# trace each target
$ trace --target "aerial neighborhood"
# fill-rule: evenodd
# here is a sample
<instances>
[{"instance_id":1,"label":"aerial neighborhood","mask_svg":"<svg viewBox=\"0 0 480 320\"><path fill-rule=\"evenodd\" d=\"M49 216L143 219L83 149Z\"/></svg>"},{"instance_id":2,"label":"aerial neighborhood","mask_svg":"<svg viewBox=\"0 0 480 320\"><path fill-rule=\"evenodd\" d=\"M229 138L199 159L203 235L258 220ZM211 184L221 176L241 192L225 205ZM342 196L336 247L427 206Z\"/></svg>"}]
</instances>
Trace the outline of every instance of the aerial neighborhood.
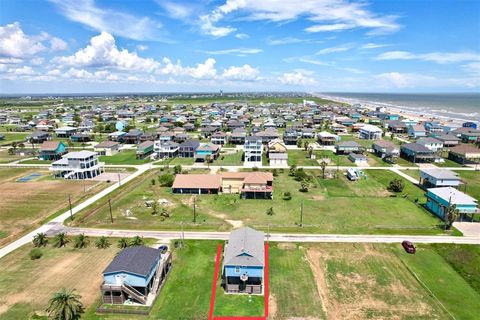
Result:
<instances>
[{"instance_id":1,"label":"aerial neighborhood","mask_svg":"<svg viewBox=\"0 0 480 320\"><path fill-rule=\"evenodd\" d=\"M480 173L480 130L474 121L447 121L431 115L416 114L367 103L352 103L304 93L218 93L204 94L29 97L4 99L0 115L0 219L0 271L0 283L17 283L14 289L0 285L0 319L50 319L57 299L73 299L81 318L212 319L219 317L255 316L264 319L350 319L393 319L474 319L480 314L478 276L479 252L477 243L480 232ZM459 307L456 299L460 296L468 308ZM412 307L398 308L399 303ZM28 269L29 277L21 276Z\"/></svg>"}]
</instances>

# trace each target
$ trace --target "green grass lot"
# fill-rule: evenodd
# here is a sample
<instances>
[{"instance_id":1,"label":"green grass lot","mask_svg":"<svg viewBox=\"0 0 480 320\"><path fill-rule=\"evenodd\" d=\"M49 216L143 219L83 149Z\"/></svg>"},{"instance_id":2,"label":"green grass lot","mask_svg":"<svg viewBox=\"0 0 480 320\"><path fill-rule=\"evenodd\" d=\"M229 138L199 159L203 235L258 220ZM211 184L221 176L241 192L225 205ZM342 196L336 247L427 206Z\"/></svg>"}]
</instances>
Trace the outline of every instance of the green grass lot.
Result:
<instances>
[{"instance_id":1,"label":"green grass lot","mask_svg":"<svg viewBox=\"0 0 480 320\"><path fill-rule=\"evenodd\" d=\"M47 160L31 159L29 160L25 160L19 162L22 164L50 164L54 161Z\"/></svg>"},{"instance_id":2,"label":"green grass lot","mask_svg":"<svg viewBox=\"0 0 480 320\"><path fill-rule=\"evenodd\" d=\"M480 172L478 171L456 171L456 172L461 178L463 180L467 183L466 186L466 193L470 195L480 201ZM462 189L463 191L463 186Z\"/></svg>"},{"instance_id":3,"label":"green grass lot","mask_svg":"<svg viewBox=\"0 0 480 320\"><path fill-rule=\"evenodd\" d=\"M194 158L182 158L176 157L178 158L170 158L156 162L155 164L164 165L173 165L171 166L180 165L193 165L194 163Z\"/></svg>"},{"instance_id":4,"label":"green grass lot","mask_svg":"<svg viewBox=\"0 0 480 320\"><path fill-rule=\"evenodd\" d=\"M212 165L221 166L236 166L243 165L242 157L244 152L240 151L236 151L235 153L230 153L228 154L224 153L220 153L219 157L211 163Z\"/></svg>"},{"instance_id":5,"label":"green grass lot","mask_svg":"<svg viewBox=\"0 0 480 320\"><path fill-rule=\"evenodd\" d=\"M299 192L300 183L288 175L288 170L279 170L279 175L274 178L274 193L273 200L252 199L240 199L238 195L196 195L197 224L193 224L193 195L172 194L169 188L159 186L157 178L160 171L152 171L123 186L111 195L114 223L110 223L109 213L106 197L81 212L73 224L93 227L131 229L141 228L148 229L180 229L183 222L185 229L227 230L240 223L248 224L266 231L269 225L271 231L298 232L373 234L383 233L392 234L438 234L444 232L438 226L441 222L421 206L425 201L423 190L405 180L405 191L395 197L386 189L390 181L394 178L404 179L392 172L381 170L366 170L367 178L356 182L348 181L340 170L338 178L322 180L320 170L307 170L308 174L313 174L308 193ZM146 207L144 203L147 199L164 199L168 201L164 208L170 213L170 217L164 218L158 215L152 215L152 209ZM303 201L303 227L299 227L300 208ZM283 193L289 191L292 195L292 200L282 200ZM270 216L265 213L272 206L275 215ZM123 216L127 209L133 212L131 216ZM150 182L155 179L155 186ZM417 198L419 204L414 203Z\"/></svg>"},{"instance_id":6,"label":"green grass lot","mask_svg":"<svg viewBox=\"0 0 480 320\"><path fill-rule=\"evenodd\" d=\"M420 178L420 170L403 170L401 171L412 177L416 179L417 180L421 179Z\"/></svg>"},{"instance_id":7,"label":"green grass lot","mask_svg":"<svg viewBox=\"0 0 480 320\"><path fill-rule=\"evenodd\" d=\"M25 157L18 155L10 155L7 150L0 150L0 163L7 163L23 159Z\"/></svg>"},{"instance_id":8,"label":"green grass lot","mask_svg":"<svg viewBox=\"0 0 480 320\"><path fill-rule=\"evenodd\" d=\"M137 165L144 164L150 162L150 158L148 156L144 159L137 159L136 156L136 150L123 150L112 156L100 156L99 159L100 162L105 162L106 165L113 165L130 164Z\"/></svg>"},{"instance_id":9,"label":"green grass lot","mask_svg":"<svg viewBox=\"0 0 480 320\"><path fill-rule=\"evenodd\" d=\"M357 166L347 158L347 155L338 155L335 153L331 151L325 150L318 150L313 153L317 156L316 157L317 163L322 161L323 158L327 158L329 161L328 165L331 166L353 166L351 167Z\"/></svg>"},{"instance_id":10,"label":"green grass lot","mask_svg":"<svg viewBox=\"0 0 480 320\"><path fill-rule=\"evenodd\" d=\"M16 142L21 143L19 142L24 142L25 138L29 135L28 133L18 132L12 133L14 132L0 132L0 135L4 135L5 137L4 139L0 140L0 146L10 145L12 142Z\"/></svg>"},{"instance_id":11,"label":"green grass lot","mask_svg":"<svg viewBox=\"0 0 480 320\"><path fill-rule=\"evenodd\" d=\"M444 162L442 163L433 163L438 167L463 167L462 165L452 160L448 159L444 159Z\"/></svg>"},{"instance_id":12,"label":"green grass lot","mask_svg":"<svg viewBox=\"0 0 480 320\"><path fill-rule=\"evenodd\" d=\"M319 164L317 160L307 158L308 154L308 153L303 150L288 150L288 164L289 166L293 165L300 166L318 166Z\"/></svg>"},{"instance_id":13,"label":"green grass lot","mask_svg":"<svg viewBox=\"0 0 480 320\"><path fill-rule=\"evenodd\" d=\"M385 161L376 155L376 154L368 152L363 153L367 156L369 166L376 167L390 167L393 165L390 163Z\"/></svg>"}]
</instances>

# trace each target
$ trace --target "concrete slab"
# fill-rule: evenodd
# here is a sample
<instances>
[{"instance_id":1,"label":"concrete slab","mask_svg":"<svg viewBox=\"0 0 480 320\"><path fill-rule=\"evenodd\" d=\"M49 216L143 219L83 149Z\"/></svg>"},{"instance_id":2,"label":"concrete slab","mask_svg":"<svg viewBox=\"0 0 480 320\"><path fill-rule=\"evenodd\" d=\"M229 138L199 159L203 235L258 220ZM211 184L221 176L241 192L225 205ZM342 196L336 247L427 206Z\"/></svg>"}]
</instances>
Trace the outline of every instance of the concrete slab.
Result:
<instances>
[{"instance_id":1,"label":"concrete slab","mask_svg":"<svg viewBox=\"0 0 480 320\"><path fill-rule=\"evenodd\" d=\"M480 223L478 222L456 222L452 225L462 232L464 236L476 236L476 237L480 236Z\"/></svg>"}]
</instances>

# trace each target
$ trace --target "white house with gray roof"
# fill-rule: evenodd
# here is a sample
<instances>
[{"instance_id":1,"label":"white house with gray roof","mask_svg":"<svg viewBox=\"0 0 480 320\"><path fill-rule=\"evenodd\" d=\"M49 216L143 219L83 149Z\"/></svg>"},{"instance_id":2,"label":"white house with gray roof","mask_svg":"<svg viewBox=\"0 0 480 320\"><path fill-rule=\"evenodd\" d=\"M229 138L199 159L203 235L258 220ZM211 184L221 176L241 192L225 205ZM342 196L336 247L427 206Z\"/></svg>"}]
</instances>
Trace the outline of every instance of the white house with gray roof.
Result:
<instances>
[{"instance_id":1,"label":"white house with gray roof","mask_svg":"<svg viewBox=\"0 0 480 320\"><path fill-rule=\"evenodd\" d=\"M96 177L104 171L104 163L98 162L98 153L90 151L83 150L78 152L70 152L66 154L60 159L52 163L49 170L53 172L55 176L62 177L66 179L90 179Z\"/></svg>"},{"instance_id":2,"label":"white house with gray roof","mask_svg":"<svg viewBox=\"0 0 480 320\"><path fill-rule=\"evenodd\" d=\"M458 188L462 182L460 177L455 172L445 169L420 169L420 185L421 185L427 188L442 187L453 187Z\"/></svg>"},{"instance_id":3,"label":"white house with gray roof","mask_svg":"<svg viewBox=\"0 0 480 320\"><path fill-rule=\"evenodd\" d=\"M258 231L248 227L242 227L231 232L227 243L224 250L222 284L226 292L235 293L244 293L263 294L263 284L265 261L264 232Z\"/></svg>"}]
</instances>

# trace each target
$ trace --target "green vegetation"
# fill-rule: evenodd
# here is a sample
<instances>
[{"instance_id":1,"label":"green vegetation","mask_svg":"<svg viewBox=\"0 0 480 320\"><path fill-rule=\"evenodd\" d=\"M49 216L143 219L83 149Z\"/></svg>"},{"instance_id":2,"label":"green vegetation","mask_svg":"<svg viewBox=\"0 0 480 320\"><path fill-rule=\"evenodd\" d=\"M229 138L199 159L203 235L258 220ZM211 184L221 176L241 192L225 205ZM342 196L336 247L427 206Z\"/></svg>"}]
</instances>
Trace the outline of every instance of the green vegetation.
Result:
<instances>
[{"instance_id":1,"label":"green vegetation","mask_svg":"<svg viewBox=\"0 0 480 320\"><path fill-rule=\"evenodd\" d=\"M243 152L239 151L235 151L235 153L220 153L219 157L214 161L213 160L212 165L221 166L234 166L243 165L242 156L243 156Z\"/></svg>"},{"instance_id":2,"label":"green vegetation","mask_svg":"<svg viewBox=\"0 0 480 320\"><path fill-rule=\"evenodd\" d=\"M300 166L317 166L319 165L317 160L307 158L308 154L309 153L302 150L288 150L288 164L289 166L293 165Z\"/></svg>"},{"instance_id":3,"label":"green vegetation","mask_svg":"<svg viewBox=\"0 0 480 320\"><path fill-rule=\"evenodd\" d=\"M17 143L23 142L28 135L28 133L18 132L13 133L11 132L0 132L0 135L4 135L5 137L4 139L0 140L0 146L10 145L13 142L19 142Z\"/></svg>"},{"instance_id":4,"label":"green vegetation","mask_svg":"<svg viewBox=\"0 0 480 320\"><path fill-rule=\"evenodd\" d=\"M150 158L148 156L144 159L137 159L136 156L136 150L123 150L112 156L100 156L99 159L100 162L105 162L106 165L117 165L128 164L137 165L144 164L150 162Z\"/></svg>"},{"instance_id":5,"label":"green vegetation","mask_svg":"<svg viewBox=\"0 0 480 320\"><path fill-rule=\"evenodd\" d=\"M436 163L434 164L438 167L462 167L464 166L452 160L448 159L444 159L444 162L442 163Z\"/></svg>"},{"instance_id":6,"label":"green vegetation","mask_svg":"<svg viewBox=\"0 0 480 320\"><path fill-rule=\"evenodd\" d=\"M461 178L463 180L466 182L466 193L470 195L480 201L480 172L476 171L456 171L456 172ZM463 186L462 189L463 191Z\"/></svg>"}]
</instances>

